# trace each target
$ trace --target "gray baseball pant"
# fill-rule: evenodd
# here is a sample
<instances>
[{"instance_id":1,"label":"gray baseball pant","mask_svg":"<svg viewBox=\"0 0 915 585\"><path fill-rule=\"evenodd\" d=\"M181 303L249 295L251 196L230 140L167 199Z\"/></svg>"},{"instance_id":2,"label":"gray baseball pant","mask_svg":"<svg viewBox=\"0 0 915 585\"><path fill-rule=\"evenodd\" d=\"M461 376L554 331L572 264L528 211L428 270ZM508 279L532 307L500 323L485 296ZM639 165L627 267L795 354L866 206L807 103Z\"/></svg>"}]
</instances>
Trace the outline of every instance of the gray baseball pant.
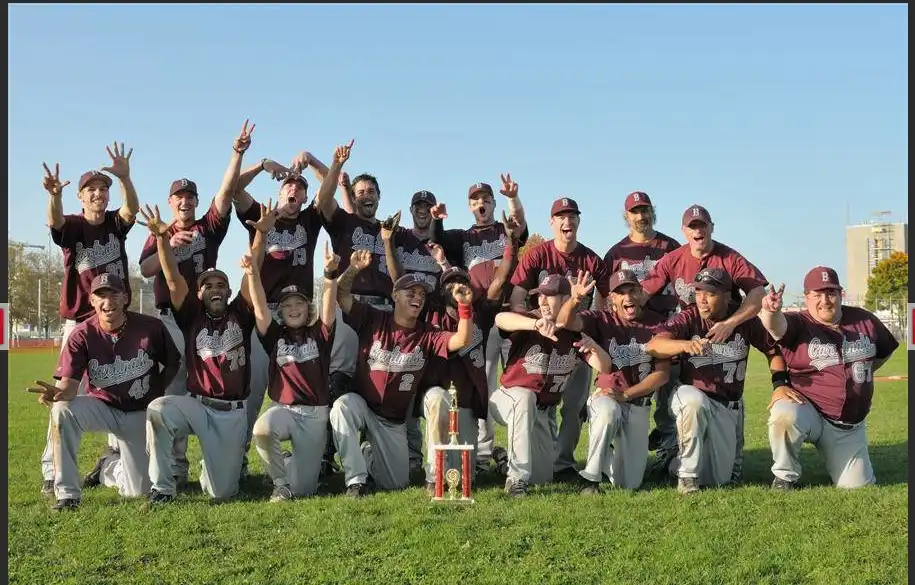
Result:
<instances>
[{"instance_id":1,"label":"gray baseball pant","mask_svg":"<svg viewBox=\"0 0 915 585\"><path fill-rule=\"evenodd\" d=\"M846 430L838 428L828 421L809 403L799 404L786 400L779 400L772 406L768 423L769 440L774 462L771 469L774 477L795 483L800 477L802 469L799 458L800 451L804 442L812 443L823 457L829 474L835 486L841 488L856 488L877 482L869 456L865 421L863 421Z\"/></svg>"},{"instance_id":2,"label":"gray baseball pant","mask_svg":"<svg viewBox=\"0 0 915 585\"><path fill-rule=\"evenodd\" d=\"M450 443L449 426L450 397L446 389L438 386L434 386L427 389L423 398L423 411L426 422L426 460L425 469L427 482L435 482L436 465L433 446ZM463 444L470 444L476 446L477 421L471 408L458 408L458 443ZM455 451L445 451L446 469L451 468L461 469L461 452ZM473 461L473 452L470 459Z\"/></svg>"},{"instance_id":3,"label":"gray baseball pant","mask_svg":"<svg viewBox=\"0 0 915 585\"><path fill-rule=\"evenodd\" d=\"M344 472L346 486L360 483L365 484L370 474L379 488L385 490L406 489L409 485L409 455L407 446L406 427L405 423L394 423L375 414L360 395L350 392L337 399L330 411L330 420L334 441ZM363 454L359 441L359 434L362 430L367 435L366 439L371 445L371 457L366 458Z\"/></svg>"},{"instance_id":4,"label":"gray baseball pant","mask_svg":"<svg viewBox=\"0 0 915 585\"><path fill-rule=\"evenodd\" d=\"M263 404L268 382L269 358L259 339L256 328L251 333L250 374L249 395L246 401L246 430L245 439L242 447L243 467L247 468L248 460L248 453L251 445L254 426ZM274 320L277 317L274 312Z\"/></svg>"},{"instance_id":5,"label":"gray baseball pant","mask_svg":"<svg viewBox=\"0 0 915 585\"><path fill-rule=\"evenodd\" d=\"M185 342L183 332L175 321L172 311L168 309L164 314L160 312L159 318L166 327L182 358L178 372L172 382L166 390L165 395L182 396L187 394L187 373L185 353ZM173 454L174 467L173 475L182 478L188 478L189 464L187 457L188 437L177 436L174 441Z\"/></svg>"},{"instance_id":6,"label":"gray baseball pant","mask_svg":"<svg viewBox=\"0 0 915 585\"><path fill-rule=\"evenodd\" d=\"M736 456L739 432L741 431L744 405L743 400L731 401L726 405L712 399L692 385L681 385L672 396L671 407L676 422L679 441L679 454L671 461L671 468L679 478L698 478L700 485L724 485L731 482Z\"/></svg>"},{"instance_id":7,"label":"gray baseball pant","mask_svg":"<svg viewBox=\"0 0 915 585\"><path fill-rule=\"evenodd\" d=\"M655 427L662 438L658 450L668 450L677 447L676 423L671 412L670 405L672 395L681 384L679 379L680 371L680 362L672 363L670 375L667 383L655 391L654 396L656 405L653 417Z\"/></svg>"},{"instance_id":8,"label":"gray baseball pant","mask_svg":"<svg viewBox=\"0 0 915 585\"><path fill-rule=\"evenodd\" d=\"M149 473L153 488L162 494L176 495L176 484L171 472L174 464L172 458L175 437L197 435L202 454L200 484L203 490L213 499L224 500L237 494L242 461L242 448L245 441L246 418L244 401L226 401L211 399L216 403L230 404L231 410L221 410L202 404L199 398L192 395L178 396L164 396L153 400L147 408L146 425L147 448L150 454Z\"/></svg>"},{"instance_id":9,"label":"gray baseball pant","mask_svg":"<svg viewBox=\"0 0 915 585\"><path fill-rule=\"evenodd\" d=\"M600 395L593 395L588 399L589 429L588 461L579 474L589 481L600 483L605 474L613 485L627 489L638 489L642 482L647 464L650 404L619 403L611 397Z\"/></svg>"},{"instance_id":10,"label":"gray baseball pant","mask_svg":"<svg viewBox=\"0 0 915 585\"><path fill-rule=\"evenodd\" d=\"M562 403L559 409L561 419L556 437L556 446L557 454L554 464L554 472L559 472L570 468L577 469L575 453L580 437L582 422L580 418L580 414L588 399L591 385L591 367L586 363L580 363L575 368L566 382L562 391ZM555 428L555 413L557 409L553 408L552 415L553 420L551 424Z\"/></svg>"},{"instance_id":11,"label":"gray baseball pant","mask_svg":"<svg viewBox=\"0 0 915 585\"><path fill-rule=\"evenodd\" d=\"M253 439L257 452L264 462L268 474L275 486L288 486L296 497L312 495L317 491L323 452L326 441L330 407L326 406L288 405L273 403L257 420L253 433ZM292 445L291 457L283 457L281 441L290 440Z\"/></svg>"},{"instance_id":12,"label":"gray baseball pant","mask_svg":"<svg viewBox=\"0 0 915 585\"><path fill-rule=\"evenodd\" d=\"M502 338L498 327L494 325L490 330L485 353L485 368L487 379L487 386L490 398L499 387L500 365L504 366L510 346L510 340ZM492 415L488 414L486 419L478 419L476 462L477 470L486 470L492 457L494 445L494 423Z\"/></svg>"},{"instance_id":13,"label":"gray baseball pant","mask_svg":"<svg viewBox=\"0 0 915 585\"><path fill-rule=\"evenodd\" d=\"M81 499L81 480L78 473L77 455L83 432L108 432L116 437L118 453L109 455L103 464L102 483L109 487L117 487L122 497L139 497L149 492L150 482L147 472L149 461L146 449L145 411L123 412L94 397L77 395L73 400L54 403L51 409L51 440L53 455L55 490L57 499Z\"/></svg>"},{"instance_id":14,"label":"gray baseball pant","mask_svg":"<svg viewBox=\"0 0 915 585\"><path fill-rule=\"evenodd\" d=\"M555 447L549 424L547 410L538 408L535 393L527 388L517 387L502 388L493 393L489 405L494 421L507 427L507 446L508 466L507 477L512 480L521 480L531 485L551 482L553 477L553 463L555 459Z\"/></svg>"},{"instance_id":15,"label":"gray baseball pant","mask_svg":"<svg viewBox=\"0 0 915 585\"><path fill-rule=\"evenodd\" d=\"M423 467L423 453L422 449L423 439L423 435L419 419L413 415L414 407L414 402L411 401L405 423L406 427L407 443L409 455L409 466L411 470L415 469L419 469ZM428 418L427 420L427 437L428 435Z\"/></svg>"}]
</instances>

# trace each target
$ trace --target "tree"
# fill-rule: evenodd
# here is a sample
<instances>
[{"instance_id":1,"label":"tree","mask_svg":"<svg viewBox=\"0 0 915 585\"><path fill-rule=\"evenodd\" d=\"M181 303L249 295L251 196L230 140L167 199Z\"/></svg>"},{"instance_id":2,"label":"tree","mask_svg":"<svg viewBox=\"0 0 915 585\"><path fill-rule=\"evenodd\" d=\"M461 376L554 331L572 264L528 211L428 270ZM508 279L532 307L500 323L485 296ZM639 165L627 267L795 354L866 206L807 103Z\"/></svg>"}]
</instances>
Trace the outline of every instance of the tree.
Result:
<instances>
[{"instance_id":1,"label":"tree","mask_svg":"<svg viewBox=\"0 0 915 585\"><path fill-rule=\"evenodd\" d=\"M545 241L544 237L538 233L533 233L529 235L527 242L521 247L519 251L519 261L527 251Z\"/></svg>"},{"instance_id":2,"label":"tree","mask_svg":"<svg viewBox=\"0 0 915 585\"><path fill-rule=\"evenodd\" d=\"M62 255L58 249L39 251L28 250L19 242L8 240L10 325L13 331L26 325L38 330L45 336L56 334L60 326L59 306L63 275L63 266Z\"/></svg>"},{"instance_id":3,"label":"tree","mask_svg":"<svg viewBox=\"0 0 915 585\"><path fill-rule=\"evenodd\" d=\"M871 311L888 310L895 311L901 307L903 309L908 297L908 257L906 253L900 252L894 252L887 258L879 262L875 267L868 281L868 287L865 300L866 308Z\"/></svg>"}]
</instances>

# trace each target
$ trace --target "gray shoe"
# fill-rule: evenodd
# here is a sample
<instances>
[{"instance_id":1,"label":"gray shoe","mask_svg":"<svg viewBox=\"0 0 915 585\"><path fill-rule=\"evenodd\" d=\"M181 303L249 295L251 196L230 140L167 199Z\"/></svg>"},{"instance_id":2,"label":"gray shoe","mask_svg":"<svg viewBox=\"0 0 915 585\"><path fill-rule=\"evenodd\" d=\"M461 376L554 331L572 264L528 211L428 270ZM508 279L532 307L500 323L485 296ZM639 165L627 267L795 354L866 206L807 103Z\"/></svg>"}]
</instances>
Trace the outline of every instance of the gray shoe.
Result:
<instances>
[{"instance_id":1,"label":"gray shoe","mask_svg":"<svg viewBox=\"0 0 915 585\"><path fill-rule=\"evenodd\" d=\"M526 496L528 487L527 482L519 479L509 479L506 480L505 487L505 491L509 496L517 498Z\"/></svg>"},{"instance_id":2,"label":"gray shoe","mask_svg":"<svg viewBox=\"0 0 915 585\"><path fill-rule=\"evenodd\" d=\"M773 481L771 487L772 489L782 491L789 491L794 489L795 483L787 480L781 479L776 477Z\"/></svg>"},{"instance_id":3,"label":"gray shoe","mask_svg":"<svg viewBox=\"0 0 915 585\"><path fill-rule=\"evenodd\" d=\"M53 497L55 494L55 486L53 478L52 480L44 480L42 484L41 493L44 496L49 497Z\"/></svg>"},{"instance_id":4,"label":"gray shoe","mask_svg":"<svg viewBox=\"0 0 915 585\"><path fill-rule=\"evenodd\" d=\"M356 483L346 487L345 494L348 498L357 499L364 497L366 494L366 488L365 484L360 483Z\"/></svg>"},{"instance_id":5,"label":"gray shoe","mask_svg":"<svg viewBox=\"0 0 915 585\"><path fill-rule=\"evenodd\" d=\"M271 495L270 502L276 502L289 501L295 498L289 486L287 485L281 485L279 486L275 486Z\"/></svg>"},{"instance_id":6,"label":"gray shoe","mask_svg":"<svg viewBox=\"0 0 915 585\"><path fill-rule=\"evenodd\" d=\"M686 494L693 493L699 491L699 482L697 478L679 478L678 481L677 491L682 494Z\"/></svg>"}]
</instances>

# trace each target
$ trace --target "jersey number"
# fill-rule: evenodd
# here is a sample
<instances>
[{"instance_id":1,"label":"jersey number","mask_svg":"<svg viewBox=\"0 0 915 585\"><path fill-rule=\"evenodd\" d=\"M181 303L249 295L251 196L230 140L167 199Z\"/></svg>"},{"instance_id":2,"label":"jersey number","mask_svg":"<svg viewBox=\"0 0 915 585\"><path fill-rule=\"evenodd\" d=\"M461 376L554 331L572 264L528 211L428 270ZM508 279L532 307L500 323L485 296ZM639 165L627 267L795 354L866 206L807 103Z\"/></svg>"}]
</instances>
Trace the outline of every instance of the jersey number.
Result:
<instances>
[{"instance_id":1,"label":"jersey number","mask_svg":"<svg viewBox=\"0 0 915 585\"><path fill-rule=\"evenodd\" d=\"M303 247L293 250L293 266L306 266L308 262L307 249Z\"/></svg>"},{"instance_id":2,"label":"jersey number","mask_svg":"<svg viewBox=\"0 0 915 585\"><path fill-rule=\"evenodd\" d=\"M860 361L858 362L854 362L852 366L852 373L854 382L859 384L867 382L872 382L872 361Z\"/></svg>"},{"instance_id":3,"label":"jersey number","mask_svg":"<svg viewBox=\"0 0 915 585\"><path fill-rule=\"evenodd\" d=\"M414 374L404 374L401 379L398 390L402 392L407 392L411 391L413 385L414 379Z\"/></svg>"},{"instance_id":4,"label":"jersey number","mask_svg":"<svg viewBox=\"0 0 915 585\"><path fill-rule=\"evenodd\" d=\"M105 270L108 274L114 275L123 280L124 278L124 273L122 264L120 262L116 263L113 263L106 265Z\"/></svg>"},{"instance_id":5,"label":"jersey number","mask_svg":"<svg viewBox=\"0 0 915 585\"><path fill-rule=\"evenodd\" d=\"M735 364L734 362L725 362L723 365L725 372L724 383L729 384L734 383L735 379L741 382L745 379L747 363L746 361L742 361Z\"/></svg>"},{"instance_id":6,"label":"jersey number","mask_svg":"<svg viewBox=\"0 0 915 585\"><path fill-rule=\"evenodd\" d=\"M639 382L643 381L651 372L652 368L652 364L649 362L644 362L639 365L638 370L638 378Z\"/></svg>"},{"instance_id":7,"label":"jersey number","mask_svg":"<svg viewBox=\"0 0 915 585\"><path fill-rule=\"evenodd\" d=\"M557 393L561 392L563 386L571 375L566 375L562 376L554 376L552 385L549 390L550 393Z\"/></svg>"},{"instance_id":8,"label":"jersey number","mask_svg":"<svg viewBox=\"0 0 915 585\"><path fill-rule=\"evenodd\" d=\"M192 257L194 264L195 272L200 275L205 270L204 263L204 254L194 254Z\"/></svg>"},{"instance_id":9,"label":"jersey number","mask_svg":"<svg viewBox=\"0 0 915 585\"><path fill-rule=\"evenodd\" d=\"M245 346L240 346L235 349L228 351L225 355L226 359L229 360L229 367L230 371L237 371L240 367L244 367L246 364Z\"/></svg>"}]
</instances>

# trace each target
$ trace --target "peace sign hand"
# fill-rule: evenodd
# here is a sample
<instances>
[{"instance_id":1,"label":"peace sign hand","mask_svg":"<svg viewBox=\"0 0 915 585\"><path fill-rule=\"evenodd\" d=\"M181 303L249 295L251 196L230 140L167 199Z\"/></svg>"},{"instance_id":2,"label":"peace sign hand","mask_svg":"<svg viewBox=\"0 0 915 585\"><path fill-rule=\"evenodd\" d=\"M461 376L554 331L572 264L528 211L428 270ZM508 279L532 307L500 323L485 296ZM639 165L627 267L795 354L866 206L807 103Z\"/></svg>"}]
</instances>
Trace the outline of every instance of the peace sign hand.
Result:
<instances>
[{"instance_id":1,"label":"peace sign hand","mask_svg":"<svg viewBox=\"0 0 915 585\"><path fill-rule=\"evenodd\" d=\"M30 393L40 394L38 399L39 403L50 408L54 402L71 400L75 396L75 392L66 392L62 389L46 382L36 380L37 387L30 387L26 389Z\"/></svg>"},{"instance_id":2,"label":"peace sign hand","mask_svg":"<svg viewBox=\"0 0 915 585\"><path fill-rule=\"evenodd\" d=\"M776 312L780 311L782 307L783 297L785 287L784 283L780 284L778 289L775 289L773 285L769 285L766 290L766 295L762 301L762 310L769 312Z\"/></svg>"},{"instance_id":3,"label":"peace sign hand","mask_svg":"<svg viewBox=\"0 0 915 585\"><path fill-rule=\"evenodd\" d=\"M277 217L278 202L275 206L272 202L272 197L267 201L267 205L260 204L260 218L256 221L250 220L246 220L245 223L251 226L258 231L266 234L274 227Z\"/></svg>"},{"instance_id":4,"label":"peace sign hand","mask_svg":"<svg viewBox=\"0 0 915 585\"><path fill-rule=\"evenodd\" d=\"M518 195L518 184L512 180L510 173L507 173L500 176L502 183L502 188L500 189L500 193L510 199L515 199Z\"/></svg>"},{"instance_id":5,"label":"peace sign hand","mask_svg":"<svg viewBox=\"0 0 915 585\"><path fill-rule=\"evenodd\" d=\"M147 227L152 234L157 237L164 237L170 227L161 220L159 209L157 205L152 209L147 203L145 210L142 208L138 211L145 221L138 219L135 222L146 227Z\"/></svg>"},{"instance_id":6,"label":"peace sign hand","mask_svg":"<svg viewBox=\"0 0 915 585\"><path fill-rule=\"evenodd\" d=\"M341 260L340 256L334 253L333 252L330 247L329 242L325 242L324 262L325 268L325 272L335 272L338 268Z\"/></svg>"},{"instance_id":7,"label":"peace sign hand","mask_svg":"<svg viewBox=\"0 0 915 585\"><path fill-rule=\"evenodd\" d=\"M397 211L396 213L382 222L381 227L381 235L383 240L386 241L390 240L399 225L399 223L401 216L401 211Z\"/></svg>"},{"instance_id":8,"label":"peace sign hand","mask_svg":"<svg viewBox=\"0 0 915 585\"><path fill-rule=\"evenodd\" d=\"M112 160L111 166L102 167L101 170L109 173L120 179L126 179L129 175L129 160L132 154L133 148L125 154L125 150L124 143L121 143L119 149L117 141L113 143L114 149L113 153L110 148L106 146L107 151Z\"/></svg>"},{"instance_id":9,"label":"peace sign hand","mask_svg":"<svg viewBox=\"0 0 915 585\"><path fill-rule=\"evenodd\" d=\"M255 128L256 124L251 125L250 130L248 127L249 120L247 118L243 125L240 135L234 140L233 148L236 152L242 154L251 146L251 136Z\"/></svg>"},{"instance_id":10,"label":"peace sign hand","mask_svg":"<svg viewBox=\"0 0 915 585\"><path fill-rule=\"evenodd\" d=\"M348 145L343 145L337 146L335 150L334 157L335 161L342 165L348 160L351 154L351 151L354 144L354 139L352 139Z\"/></svg>"},{"instance_id":11,"label":"peace sign hand","mask_svg":"<svg viewBox=\"0 0 915 585\"><path fill-rule=\"evenodd\" d=\"M70 181L66 181L65 183L61 183L59 177L59 163L55 163L55 172L52 174L46 163L42 163L46 173L46 175L43 179L43 187L49 194L53 198L61 198L63 188L70 184Z\"/></svg>"}]
</instances>

